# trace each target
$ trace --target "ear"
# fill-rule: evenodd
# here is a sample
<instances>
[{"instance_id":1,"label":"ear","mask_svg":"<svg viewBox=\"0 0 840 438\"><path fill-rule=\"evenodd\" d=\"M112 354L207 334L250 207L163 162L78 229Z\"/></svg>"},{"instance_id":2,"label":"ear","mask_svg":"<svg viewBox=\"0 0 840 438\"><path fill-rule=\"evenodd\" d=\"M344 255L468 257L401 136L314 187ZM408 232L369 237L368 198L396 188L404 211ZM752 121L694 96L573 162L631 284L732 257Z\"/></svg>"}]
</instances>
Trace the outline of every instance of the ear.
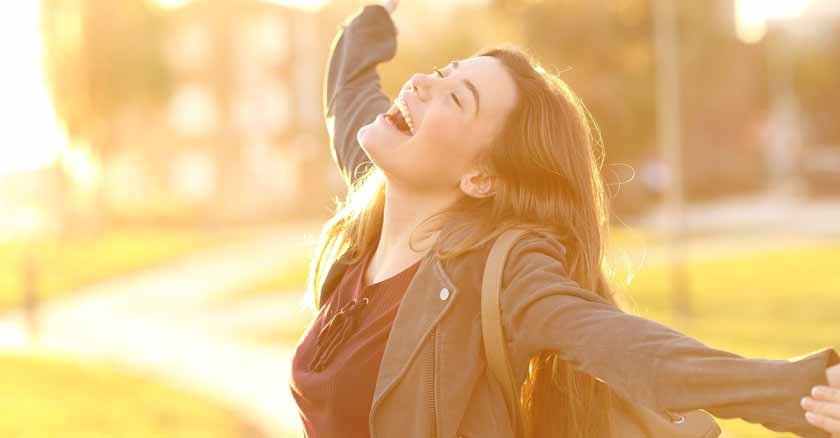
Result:
<instances>
[{"instance_id":1,"label":"ear","mask_svg":"<svg viewBox=\"0 0 840 438\"><path fill-rule=\"evenodd\" d=\"M495 195L495 176L490 175L484 171L479 169L473 169L461 177L459 187L463 193L464 193L468 196L476 198L483 198Z\"/></svg>"}]
</instances>

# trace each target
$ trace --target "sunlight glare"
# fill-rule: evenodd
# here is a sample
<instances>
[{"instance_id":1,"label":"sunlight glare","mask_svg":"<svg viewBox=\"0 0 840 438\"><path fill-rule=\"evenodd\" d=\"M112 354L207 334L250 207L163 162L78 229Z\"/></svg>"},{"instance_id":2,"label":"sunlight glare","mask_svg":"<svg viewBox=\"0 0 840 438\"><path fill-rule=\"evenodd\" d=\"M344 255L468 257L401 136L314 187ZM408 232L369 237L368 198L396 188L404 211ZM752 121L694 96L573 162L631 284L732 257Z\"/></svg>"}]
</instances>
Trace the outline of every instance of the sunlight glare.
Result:
<instances>
[{"instance_id":1,"label":"sunlight glare","mask_svg":"<svg viewBox=\"0 0 840 438\"><path fill-rule=\"evenodd\" d=\"M10 2L5 5L0 34L0 47L5 58L4 67L0 71L0 95L5 96L0 107L0 117L4 121L3 140L0 144L0 174L41 169L55 162L67 139L58 122L49 94L42 62L43 51L39 29L40 2L36 1Z\"/></svg>"},{"instance_id":2,"label":"sunlight glare","mask_svg":"<svg viewBox=\"0 0 840 438\"><path fill-rule=\"evenodd\" d=\"M332 0L261 0L267 3L275 4L281 6L309 11L318 11ZM186 5L192 2L192 0L155 0L158 6L165 9L175 9Z\"/></svg>"},{"instance_id":3,"label":"sunlight glare","mask_svg":"<svg viewBox=\"0 0 840 438\"><path fill-rule=\"evenodd\" d=\"M89 145L82 142L78 142L61 150L61 164L65 173L75 184L78 189L92 193L100 183L102 176L101 164Z\"/></svg>"},{"instance_id":4,"label":"sunlight glare","mask_svg":"<svg viewBox=\"0 0 840 438\"><path fill-rule=\"evenodd\" d=\"M156 0L159 7L166 9L175 9L183 6L189 3L192 0Z\"/></svg>"},{"instance_id":5,"label":"sunlight glare","mask_svg":"<svg viewBox=\"0 0 840 438\"><path fill-rule=\"evenodd\" d=\"M332 0L263 0L265 2L282 6L310 11L316 11L328 4Z\"/></svg>"},{"instance_id":6,"label":"sunlight glare","mask_svg":"<svg viewBox=\"0 0 840 438\"><path fill-rule=\"evenodd\" d=\"M789 19L801 16L810 4L812 0L736 0L735 4L736 26L736 33L741 40L748 43L754 43L760 41L765 35L767 21L777 19Z\"/></svg>"}]
</instances>

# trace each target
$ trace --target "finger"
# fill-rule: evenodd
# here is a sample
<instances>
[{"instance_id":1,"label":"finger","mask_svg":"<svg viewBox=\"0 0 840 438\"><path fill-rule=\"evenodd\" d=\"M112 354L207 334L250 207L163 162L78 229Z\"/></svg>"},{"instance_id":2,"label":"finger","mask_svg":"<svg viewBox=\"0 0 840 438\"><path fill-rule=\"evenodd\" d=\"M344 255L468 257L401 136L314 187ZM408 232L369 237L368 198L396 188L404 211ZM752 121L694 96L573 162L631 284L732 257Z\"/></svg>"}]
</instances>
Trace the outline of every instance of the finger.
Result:
<instances>
[{"instance_id":1,"label":"finger","mask_svg":"<svg viewBox=\"0 0 840 438\"><path fill-rule=\"evenodd\" d=\"M384 4L384 6L389 13L393 13L398 5L399 1L397 0L387 0Z\"/></svg>"},{"instance_id":2,"label":"finger","mask_svg":"<svg viewBox=\"0 0 840 438\"><path fill-rule=\"evenodd\" d=\"M802 400L801 404L803 408L809 411L835 419L840 420L840 403L826 402L819 401L805 396Z\"/></svg>"},{"instance_id":3,"label":"finger","mask_svg":"<svg viewBox=\"0 0 840 438\"><path fill-rule=\"evenodd\" d=\"M834 434L835 433L840 433L840 420L834 419L810 412L806 412L805 417L807 421L815 426Z\"/></svg>"},{"instance_id":4,"label":"finger","mask_svg":"<svg viewBox=\"0 0 840 438\"><path fill-rule=\"evenodd\" d=\"M840 403L840 388L824 386L825 385L818 385L813 387L811 393L814 398L818 400L824 401L835 402Z\"/></svg>"},{"instance_id":5,"label":"finger","mask_svg":"<svg viewBox=\"0 0 840 438\"><path fill-rule=\"evenodd\" d=\"M836 364L826 369L826 374L828 386L836 387L840 387L840 364Z\"/></svg>"}]
</instances>

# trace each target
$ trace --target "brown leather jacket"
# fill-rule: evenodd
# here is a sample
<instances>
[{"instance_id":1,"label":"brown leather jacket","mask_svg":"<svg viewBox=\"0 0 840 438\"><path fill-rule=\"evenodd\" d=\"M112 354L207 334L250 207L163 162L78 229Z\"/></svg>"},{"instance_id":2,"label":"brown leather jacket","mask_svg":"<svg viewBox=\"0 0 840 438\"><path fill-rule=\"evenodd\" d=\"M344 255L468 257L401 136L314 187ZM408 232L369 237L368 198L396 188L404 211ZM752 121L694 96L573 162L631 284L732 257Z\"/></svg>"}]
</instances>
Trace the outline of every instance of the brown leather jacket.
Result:
<instances>
[{"instance_id":1,"label":"brown leather jacket","mask_svg":"<svg viewBox=\"0 0 840 438\"><path fill-rule=\"evenodd\" d=\"M542 350L556 351L579 369L604 381L625 401L629 418L642 411L666 415L666 411L703 409L721 418L741 418L780 432L792 432L802 436L828 438L829 434L805 422L799 401L816 384L827 384L826 368L840 360L835 350L827 348L793 359L750 359L711 347L655 321L624 312L570 279L563 264L565 249L559 242L531 233L522 238L512 249L504 272L500 300L502 320L515 373L520 382L526 378L528 358ZM444 262L430 253L423 259L400 304L380 366L369 419L372 438L411 437L512 437L501 388L489 375L483 353L480 318L480 284L490 243L483 248ZM371 165L356 139L356 131L390 106L390 99L382 93L375 65L395 56L397 30L384 7L369 4L344 22L331 47L328 71L325 81L324 111L330 135L332 153L346 182L352 182L360 165ZM342 257L328 271L321 292L321 303L336 286L347 266ZM685 437L716 436L720 429L686 432ZM455 223L446 223L442 237ZM639 429L637 436L647 436L649 432Z\"/></svg>"}]
</instances>

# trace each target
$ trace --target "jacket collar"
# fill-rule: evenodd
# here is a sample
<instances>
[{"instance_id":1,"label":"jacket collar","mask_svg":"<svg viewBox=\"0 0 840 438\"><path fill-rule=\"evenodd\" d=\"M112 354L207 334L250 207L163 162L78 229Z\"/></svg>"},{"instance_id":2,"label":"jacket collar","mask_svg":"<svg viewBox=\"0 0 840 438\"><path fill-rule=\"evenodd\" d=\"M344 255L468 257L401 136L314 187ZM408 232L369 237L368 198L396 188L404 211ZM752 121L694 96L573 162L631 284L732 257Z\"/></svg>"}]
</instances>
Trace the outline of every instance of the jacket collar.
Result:
<instances>
[{"instance_id":1,"label":"jacket collar","mask_svg":"<svg viewBox=\"0 0 840 438\"><path fill-rule=\"evenodd\" d=\"M319 292L319 301L320 305L324 304L330 295L339 284L346 270L350 266L347 262L350 257L350 253L346 253L335 260L328 270ZM440 243L442 237L452 230L459 222L456 218L451 218L442 225L442 230L437 239L435 244ZM431 252L424 257L421 263L420 270L428 261L428 259L434 257ZM459 234L463 234L464 230L461 230ZM461 239L459 238L454 239L455 242Z\"/></svg>"}]
</instances>

